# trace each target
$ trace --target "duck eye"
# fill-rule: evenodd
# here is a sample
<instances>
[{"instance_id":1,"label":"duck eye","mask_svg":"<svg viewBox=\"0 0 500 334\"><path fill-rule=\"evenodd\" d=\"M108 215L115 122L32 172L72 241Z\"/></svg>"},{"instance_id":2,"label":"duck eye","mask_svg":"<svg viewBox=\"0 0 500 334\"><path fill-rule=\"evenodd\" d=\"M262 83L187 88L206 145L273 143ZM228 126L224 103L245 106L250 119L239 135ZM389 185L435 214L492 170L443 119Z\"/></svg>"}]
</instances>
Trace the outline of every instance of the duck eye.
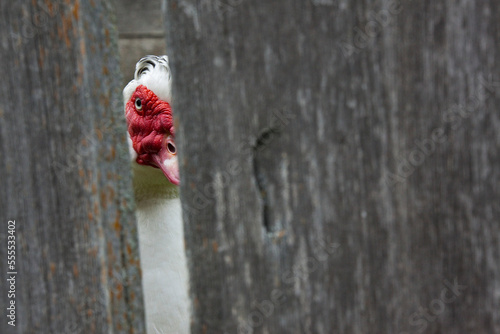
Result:
<instances>
[{"instance_id":1,"label":"duck eye","mask_svg":"<svg viewBox=\"0 0 500 334\"><path fill-rule=\"evenodd\" d=\"M135 108L138 110L142 110L142 102L140 98L136 98L135 101Z\"/></svg>"}]
</instances>

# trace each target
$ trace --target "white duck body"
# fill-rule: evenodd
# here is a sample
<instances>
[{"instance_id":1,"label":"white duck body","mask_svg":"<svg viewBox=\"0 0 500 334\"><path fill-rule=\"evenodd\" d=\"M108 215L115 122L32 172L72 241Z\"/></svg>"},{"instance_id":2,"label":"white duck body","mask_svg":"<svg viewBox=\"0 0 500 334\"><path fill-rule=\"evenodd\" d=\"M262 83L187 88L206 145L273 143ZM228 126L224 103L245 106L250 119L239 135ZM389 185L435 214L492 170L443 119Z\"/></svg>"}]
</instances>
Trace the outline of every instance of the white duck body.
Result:
<instances>
[{"instance_id":1,"label":"white duck body","mask_svg":"<svg viewBox=\"0 0 500 334\"><path fill-rule=\"evenodd\" d=\"M159 169L134 164L134 190L136 202L136 215L138 223L138 228L143 287L145 302L147 333L152 334L180 334L189 333L190 316L189 315L190 305L188 293L189 287L189 280L184 243L184 236L180 198L178 194L178 187L170 183Z\"/></svg>"}]
</instances>

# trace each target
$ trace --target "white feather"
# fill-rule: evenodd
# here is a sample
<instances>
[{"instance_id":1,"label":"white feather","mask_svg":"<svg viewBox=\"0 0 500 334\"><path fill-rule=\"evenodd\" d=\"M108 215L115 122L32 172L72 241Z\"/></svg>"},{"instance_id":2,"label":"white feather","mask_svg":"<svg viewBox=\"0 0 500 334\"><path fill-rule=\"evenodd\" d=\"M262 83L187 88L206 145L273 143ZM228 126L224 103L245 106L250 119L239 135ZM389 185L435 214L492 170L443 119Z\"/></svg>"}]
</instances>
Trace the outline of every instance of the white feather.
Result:
<instances>
[{"instance_id":1,"label":"white feather","mask_svg":"<svg viewBox=\"0 0 500 334\"><path fill-rule=\"evenodd\" d=\"M153 187L141 187L139 195L140 199L137 203L136 217L139 223L138 227L145 308L147 333L152 334L189 334L190 318L190 303L188 295L189 284L184 245L184 237L181 213L180 199L177 197L169 198L169 196L176 195L176 190L167 188L161 189ZM148 192L154 196L146 196Z\"/></svg>"},{"instance_id":2,"label":"white feather","mask_svg":"<svg viewBox=\"0 0 500 334\"><path fill-rule=\"evenodd\" d=\"M167 102L171 103L171 95L172 79L167 56L166 55L160 56L154 56L151 55L141 58L136 65L136 68L133 80L124 88L123 92L124 102L126 103L130 98L135 90L139 85L143 85L154 92L160 99Z\"/></svg>"}]
</instances>

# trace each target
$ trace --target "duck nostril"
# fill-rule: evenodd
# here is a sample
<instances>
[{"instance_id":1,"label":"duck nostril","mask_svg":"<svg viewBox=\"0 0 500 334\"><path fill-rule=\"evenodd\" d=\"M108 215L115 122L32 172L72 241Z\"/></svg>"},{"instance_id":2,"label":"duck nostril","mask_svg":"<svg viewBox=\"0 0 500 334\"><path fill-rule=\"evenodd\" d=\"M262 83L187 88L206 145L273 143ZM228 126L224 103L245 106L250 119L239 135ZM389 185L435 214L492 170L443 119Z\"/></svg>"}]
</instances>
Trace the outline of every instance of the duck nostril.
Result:
<instances>
[{"instance_id":1,"label":"duck nostril","mask_svg":"<svg viewBox=\"0 0 500 334\"><path fill-rule=\"evenodd\" d=\"M174 144L169 142L167 145L167 147L168 151L172 154L176 154L176 148Z\"/></svg>"}]
</instances>

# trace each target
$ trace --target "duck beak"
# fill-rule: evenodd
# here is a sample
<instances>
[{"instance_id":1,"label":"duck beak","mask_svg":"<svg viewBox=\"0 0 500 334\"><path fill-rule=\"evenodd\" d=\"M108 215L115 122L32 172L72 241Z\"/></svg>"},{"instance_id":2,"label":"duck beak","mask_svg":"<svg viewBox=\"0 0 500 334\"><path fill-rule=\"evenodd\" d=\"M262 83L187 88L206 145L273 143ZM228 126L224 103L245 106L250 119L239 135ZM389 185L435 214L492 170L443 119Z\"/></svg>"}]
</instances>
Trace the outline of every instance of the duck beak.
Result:
<instances>
[{"instance_id":1,"label":"duck beak","mask_svg":"<svg viewBox=\"0 0 500 334\"><path fill-rule=\"evenodd\" d=\"M168 136L166 139L164 144L158 153L150 155L151 157L157 167L162 170L162 171L169 181L175 185L180 185L180 180L178 163L178 159L176 154L175 145L174 141L172 136Z\"/></svg>"}]
</instances>

